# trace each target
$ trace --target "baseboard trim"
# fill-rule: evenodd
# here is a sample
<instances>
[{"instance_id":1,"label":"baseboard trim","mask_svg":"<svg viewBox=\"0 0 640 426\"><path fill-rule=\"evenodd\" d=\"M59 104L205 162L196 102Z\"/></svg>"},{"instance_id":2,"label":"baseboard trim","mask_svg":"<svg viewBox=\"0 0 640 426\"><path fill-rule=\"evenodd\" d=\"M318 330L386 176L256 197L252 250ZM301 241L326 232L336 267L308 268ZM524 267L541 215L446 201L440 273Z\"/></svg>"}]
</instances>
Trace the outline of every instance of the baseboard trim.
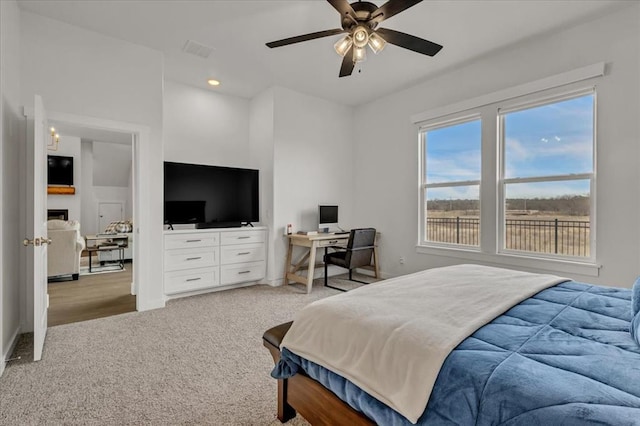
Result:
<instances>
[{"instance_id":1,"label":"baseboard trim","mask_svg":"<svg viewBox=\"0 0 640 426\"><path fill-rule=\"evenodd\" d=\"M165 300L163 299L152 300L147 302L148 303L140 303L140 296L137 296L137 311L141 312L144 311L152 310L162 308L166 307L165 306Z\"/></svg>"},{"instance_id":2,"label":"baseboard trim","mask_svg":"<svg viewBox=\"0 0 640 426\"><path fill-rule=\"evenodd\" d=\"M6 351L3 352L2 357L2 362L0 362L0 377L1 377L6 367L7 361L11 356L18 342L21 333L19 326L15 331L10 340L11 342Z\"/></svg>"},{"instance_id":3,"label":"baseboard trim","mask_svg":"<svg viewBox=\"0 0 640 426\"><path fill-rule=\"evenodd\" d=\"M239 283L216 287L212 287L205 289L196 290L182 293L177 293L164 296L166 301L173 300L186 297L195 296L204 294L236 289L239 288L258 285L262 283L259 281L250 281L252 282Z\"/></svg>"}]
</instances>

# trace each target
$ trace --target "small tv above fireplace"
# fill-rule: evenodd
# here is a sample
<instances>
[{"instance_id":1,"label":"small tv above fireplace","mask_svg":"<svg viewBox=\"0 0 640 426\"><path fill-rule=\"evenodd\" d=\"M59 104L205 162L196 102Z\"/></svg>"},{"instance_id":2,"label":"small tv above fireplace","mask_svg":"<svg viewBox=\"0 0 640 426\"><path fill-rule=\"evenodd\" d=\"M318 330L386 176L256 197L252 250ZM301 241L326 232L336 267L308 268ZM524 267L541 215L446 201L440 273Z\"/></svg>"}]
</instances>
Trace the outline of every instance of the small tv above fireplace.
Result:
<instances>
[{"instance_id":1,"label":"small tv above fireplace","mask_svg":"<svg viewBox=\"0 0 640 426\"><path fill-rule=\"evenodd\" d=\"M73 178L74 180L73 171L74 161L73 157L67 156L60 156L48 155L48 171L47 175L48 181L47 180L48 185L73 185Z\"/></svg>"}]
</instances>

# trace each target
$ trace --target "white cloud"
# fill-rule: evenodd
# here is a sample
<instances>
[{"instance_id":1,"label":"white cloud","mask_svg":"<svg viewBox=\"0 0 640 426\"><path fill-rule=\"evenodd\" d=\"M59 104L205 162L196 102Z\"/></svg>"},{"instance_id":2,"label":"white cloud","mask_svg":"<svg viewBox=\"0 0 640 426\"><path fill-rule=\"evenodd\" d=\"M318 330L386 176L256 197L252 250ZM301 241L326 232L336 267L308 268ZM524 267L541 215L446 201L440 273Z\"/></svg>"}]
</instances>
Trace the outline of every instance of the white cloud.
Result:
<instances>
[{"instance_id":1,"label":"white cloud","mask_svg":"<svg viewBox=\"0 0 640 426\"><path fill-rule=\"evenodd\" d=\"M427 173L430 183L441 182L461 181L468 180L476 180L480 178L480 160L478 155L462 155L454 159L446 158L431 157L427 159Z\"/></svg>"},{"instance_id":2,"label":"white cloud","mask_svg":"<svg viewBox=\"0 0 640 426\"><path fill-rule=\"evenodd\" d=\"M436 200L434 199L443 200L456 200L463 199L467 200L472 199L479 200L479 186L474 185L472 186L455 187L441 188L432 188L427 190L427 196L428 200Z\"/></svg>"}]
</instances>

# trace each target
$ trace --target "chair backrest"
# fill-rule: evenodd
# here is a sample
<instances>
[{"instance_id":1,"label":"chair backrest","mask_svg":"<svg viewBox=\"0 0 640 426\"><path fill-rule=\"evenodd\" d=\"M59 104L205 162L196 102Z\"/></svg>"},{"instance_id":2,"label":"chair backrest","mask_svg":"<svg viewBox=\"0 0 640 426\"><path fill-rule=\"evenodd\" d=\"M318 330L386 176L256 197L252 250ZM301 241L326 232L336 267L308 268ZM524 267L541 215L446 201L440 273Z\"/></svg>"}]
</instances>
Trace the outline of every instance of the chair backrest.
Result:
<instances>
[{"instance_id":1,"label":"chair backrest","mask_svg":"<svg viewBox=\"0 0 640 426\"><path fill-rule=\"evenodd\" d=\"M376 232L376 228L360 228L351 230L347 246L347 251L345 260L350 269L368 265L371 263L371 259L375 242Z\"/></svg>"}]
</instances>

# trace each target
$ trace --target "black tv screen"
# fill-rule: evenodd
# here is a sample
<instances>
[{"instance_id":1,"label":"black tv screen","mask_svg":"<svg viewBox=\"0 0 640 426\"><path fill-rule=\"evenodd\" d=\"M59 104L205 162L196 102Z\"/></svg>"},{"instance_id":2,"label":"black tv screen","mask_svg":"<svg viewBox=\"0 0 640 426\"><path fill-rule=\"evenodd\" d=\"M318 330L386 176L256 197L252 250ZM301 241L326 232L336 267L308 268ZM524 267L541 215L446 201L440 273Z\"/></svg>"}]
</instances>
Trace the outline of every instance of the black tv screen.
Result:
<instances>
[{"instance_id":1,"label":"black tv screen","mask_svg":"<svg viewBox=\"0 0 640 426\"><path fill-rule=\"evenodd\" d=\"M49 185L73 185L73 157L48 155L48 171L47 176Z\"/></svg>"},{"instance_id":2,"label":"black tv screen","mask_svg":"<svg viewBox=\"0 0 640 426\"><path fill-rule=\"evenodd\" d=\"M227 224L231 227L235 223L259 222L259 170L250 169L234 168L170 162L164 162L164 224Z\"/></svg>"}]
</instances>

